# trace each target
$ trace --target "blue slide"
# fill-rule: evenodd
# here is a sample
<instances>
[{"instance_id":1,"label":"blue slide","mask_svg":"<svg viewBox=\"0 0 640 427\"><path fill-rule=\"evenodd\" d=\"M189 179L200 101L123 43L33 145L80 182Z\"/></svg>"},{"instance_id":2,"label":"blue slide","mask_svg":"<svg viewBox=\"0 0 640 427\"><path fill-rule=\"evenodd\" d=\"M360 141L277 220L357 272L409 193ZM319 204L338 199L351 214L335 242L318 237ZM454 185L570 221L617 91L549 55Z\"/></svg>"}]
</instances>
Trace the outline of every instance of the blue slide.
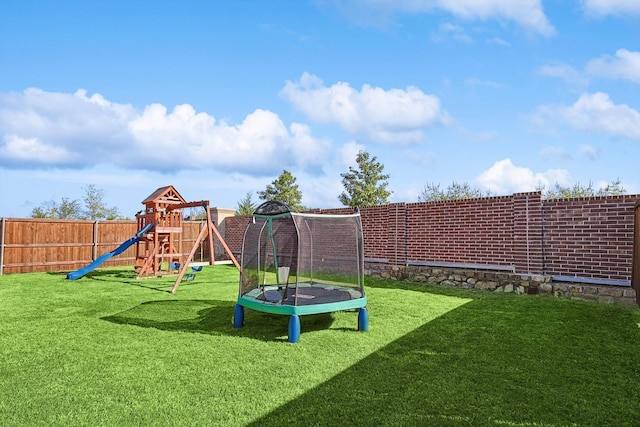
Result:
<instances>
[{"instance_id":1,"label":"blue slide","mask_svg":"<svg viewBox=\"0 0 640 427\"><path fill-rule=\"evenodd\" d=\"M154 225L153 223L146 225L131 238L122 243L121 245L112 251L102 255L86 266L67 274L67 279L72 280L78 279L97 268L103 263L109 259L122 253L132 245L140 240Z\"/></svg>"}]
</instances>

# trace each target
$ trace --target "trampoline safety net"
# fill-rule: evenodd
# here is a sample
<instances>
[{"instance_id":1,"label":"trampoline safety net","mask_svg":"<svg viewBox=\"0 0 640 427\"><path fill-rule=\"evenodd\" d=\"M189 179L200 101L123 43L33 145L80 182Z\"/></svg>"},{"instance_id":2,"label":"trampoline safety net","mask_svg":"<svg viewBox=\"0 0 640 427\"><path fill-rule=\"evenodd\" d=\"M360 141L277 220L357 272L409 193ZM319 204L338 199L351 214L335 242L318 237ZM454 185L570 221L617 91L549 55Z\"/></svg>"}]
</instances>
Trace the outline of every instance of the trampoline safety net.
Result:
<instances>
[{"instance_id":1,"label":"trampoline safety net","mask_svg":"<svg viewBox=\"0 0 640 427\"><path fill-rule=\"evenodd\" d=\"M297 306L340 302L364 297L363 276L363 239L361 221L359 213L345 215L292 213L284 203L269 201L257 208L245 231L243 242L241 260L240 296L250 297L269 304Z\"/></svg>"}]
</instances>

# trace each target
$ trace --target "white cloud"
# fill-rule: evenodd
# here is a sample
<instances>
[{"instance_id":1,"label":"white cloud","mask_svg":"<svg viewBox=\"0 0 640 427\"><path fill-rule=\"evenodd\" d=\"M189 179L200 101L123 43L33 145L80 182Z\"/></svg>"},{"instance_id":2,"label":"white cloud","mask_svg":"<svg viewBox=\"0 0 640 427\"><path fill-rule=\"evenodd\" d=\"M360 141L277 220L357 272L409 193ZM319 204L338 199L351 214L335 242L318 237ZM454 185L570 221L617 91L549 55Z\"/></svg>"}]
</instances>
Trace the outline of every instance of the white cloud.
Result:
<instances>
[{"instance_id":1,"label":"white cloud","mask_svg":"<svg viewBox=\"0 0 640 427\"><path fill-rule=\"evenodd\" d=\"M321 167L331 146L330 140L326 139L318 139L312 136L311 129L306 124L292 123L290 126L290 132L291 136L289 148L293 155L296 163L298 166L307 168L307 170L314 170L321 173Z\"/></svg>"},{"instance_id":2,"label":"white cloud","mask_svg":"<svg viewBox=\"0 0 640 427\"><path fill-rule=\"evenodd\" d=\"M591 60L586 67L587 72L592 75L597 76L614 79L625 79L640 84L640 51L630 51L626 49L620 49L616 51L615 57L607 56ZM640 9L640 1L637 1L636 3Z\"/></svg>"},{"instance_id":3,"label":"white cloud","mask_svg":"<svg viewBox=\"0 0 640 427\"><path fill-rule=\"evenodd\" d=\"M566 64L560 64L556 65L545 65L538 70L538 74L549 77L560 78L572 86L580 88L586 87L589 81L581 72Z\"/></svg>"},{"instance_id":4,"label":"white cloud","mask_svg":"<svg viewBox=\"0 0 640 427\"><path fill-rule=\"evenodd\" d=\"M437 43L446 41L450 39L459 42L469 44L475 43L473 39L461 26L449 23L442 23L437 30L432 32L430 36L430 40Z\"/></svg>"},{"instance_id":5,"label":"white cloud","mask_svg":"<svg viewBox=\"0 0 640 427\"><path fill-rule=\"evenodd\" d=\"M248 115L241 124L231 125L203 112L198 112L189 104L178 105L170 113L164 105L150 104L140 113L130 105L111 102L97 93L89 97L84 89L72 94L46 92L39 89L28 89L21 93L0 94L0 133L3 141L0 146L0 167L38 167L53 166L82 168L104 163L124 168L175 171L183 169L217 168L254 174L272 173L285 167L300 166L316 172L320 170L330 141L314 138L306 124L292 123L288 128L275 113L259 109Z\"/></svg>"},{"instance_id":6,"label":"white cloud","mask_svg":"<svg viewBox=\"0 0 640 427\"><path fill-rule=\"evenodd\" d=\"M346 5L340 4L341 11L362 20L363 10L378 15L378 21L388 22L391 16L399 13L412 14L431 13L442 11L449 13L458 18L466 20L490 20L511 21L529 31L546 36L555 35L555 29L546 18L540 0L520 0L516 1L510 0L353 0Z\"/></svg>"},{"instance_id":7,"label":"white cloud","mask_svg":"<svg viewBox=\"0 0 640 427\"><path fill-rule=\"evenodd\" d=\"M617 15L640 14L640 3L636 0L582 0L583 7L587 14L599 16L610 15Z\"/></svg>"},{"instance_id":8,"label":"white cloud","mask_svg":"<svg viewBox=\"0 0 640 427\"><path fill-rule=\"evenodd\" d=\"M347 169L350 167L356 167L357 163L356 159L359 152L365 150L365 146L354 141L349 141L340 148L339 153L339 158L337 162L340 169Z\"/></svg>"},{"instance_id":9,"label":"white cloud","mask_svg":"<svg viewBox=\"0 0 640 427\"><path fill-rule=\"evenodd\" d=\"M126 125L135 115L133 107L127 104L112 104L99 95L86 96L86 91L79 90L75 94L48 92L35 88L29 88L21 93L0 93L0 133L5 140L10 135L23 140L37 140L43 147L58 148L54 151L59 155L68 154L66 159L56 158L56 162L68 165L76 163L80 166L85 159L89 160L91 156L99 158L126 147L128 140ZM12 160L14 163L21 155L15 151L15 144ZM1 157L0 165L4 164L6 157Z\"/></svg>"},{"instance_id":10,"label":"white cloud","mask_svg":"<svg viewBox=\"0 0 640 427\"><path fill-rule=\"evenodd\" d=\"M517 3L510 0L436 0L435 3L441 8L465 19L505 19L513 21L527 29L541 34L547 36L553 35L555 31L544 14L540 0L519 0ZM427 0L419 3L428 4L433 2Z\"/></svg>"},{"instance_id":11,"label":"white cloud","mask_svg":"<svg viewBox=\"0 0 640 427\"><path fill-rule=\"evenodd\" d=\"M593 94L583 94L572 106L564 108L559 108L557 112L561 114L571 125L579 129L605 133L613 136L634 139L640 139L640 112L637 111L625 104L614 104L608 95L602 92L598 92Z\"/></svg>"},{"instance_id":12,"label":"white cloud","mask_svg":"<svg viewBox=\"0 0 640 427\"><path fill-rule=\"evenodd\" d=\"M4 135L4 144L0 146L0 158L5 158L16 162L23 163L64 164L73 161L73 155L63 147L58 147L42 143L38 138L22 138L16 135Z\"/></svg>"},{"instance_id":13,"label":"white cloud","mask_svg":"<svg viewBox=\"0 0 640 427\"><path fill-rule=\"evenodd\" d=\"M348 83L339 82L327 88L319 77L305 72L297 82L288 81L281 91L281 95L292 103L296 108L304 113L312 120L317 122L338 124L344 131L352 135L361 135L378 142L403 143L420 141L424 139L424 129L430 126L448 123L450 120L446 112L441 109L438 97L426 94L416 87L410 86L405 89L385 89L364 84L360 91L352 88Z\"/></svg>"},{"instance_id":14,"label":"white cloud","mask_svg":"<svg viewBox=\"0 0 640 427\"><path fill-rule=\"evenodd\" d=\"M640 140L640 113L632 108L625 104L615 104L606 93L599 92L595 93L585 93L572 105L568 106L562 105L549 105L540 107L533 120L539 124L547 124L559 121L583 131L601 133L615 137Z\"/></svg>"},{"instance_id":15,"label":"white cloud","mask_svg":"<svg viewBox=\"0 0 640 427\"><path fill-rule=\"evenodd\" d=\"M309 207L327 207L332 208L341 206L338 197L345 190L341 181L341 177L337 174L317 177L311 177L302 173L297 180L300 184L300 189L303 194L302 204Z\"/></svg>"},{"instance_id":16,"label":"white cloud","mask_svg":"<svg viewBox=\"0 0 640 427\"><path fill-rule=\"evenodd\" d=\"M561 169L551 169L544 172L533 172L531 169L514 165L510 159L506 158L495 163L490 168L479 175L476 180L482 187L498 195L520 192L534 191L537 187L542 186L549 187L557 183L561 185L568 185L570 181L570 177L568 171Z\"/></svg>"},{"instance_id":17,"label":"white cloud","mask_svg":"<svg viewBox=\"0 0 640 427\"><path fill-rule=\"evenodd\" d=\"M192 163L197 167L208 166L219 166L249 170L252 166L262 170L272 159L278 148L283 148L282 153L286 156L290 156L290 136L285 125L274 113L263 110L257 110L247 116L241 124L232 126L224 122L216 123L215 118L205 113L198 113L189 105L179 105L169 114L164 106L155 104L147 107L143 113L129 124L129 128L137 144L137 150L141 157L169 169L176 160ZM284 164L290 164L290 159L285 157Z\"/></svg>"}]
</instances>

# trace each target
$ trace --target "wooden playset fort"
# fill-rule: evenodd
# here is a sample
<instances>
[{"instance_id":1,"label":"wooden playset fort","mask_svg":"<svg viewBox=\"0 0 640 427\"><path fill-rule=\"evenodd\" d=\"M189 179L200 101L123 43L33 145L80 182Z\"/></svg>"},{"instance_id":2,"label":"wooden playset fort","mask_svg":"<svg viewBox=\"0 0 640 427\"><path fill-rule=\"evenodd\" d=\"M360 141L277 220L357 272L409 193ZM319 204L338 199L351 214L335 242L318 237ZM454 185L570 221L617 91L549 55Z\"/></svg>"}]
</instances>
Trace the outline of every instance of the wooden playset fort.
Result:
<instances>
[{"instance_id":1,"label":"wooden playset fort","mask_svg":"<svg viewBox=\"0 0 640 427\"><path fill-rule=\"evenodd\" d=\"M193 267L192 260L201 243L208 237L208 246L210 257L209 264L213 265L215 261L214 234L231 260L239 269L239 265L211 218L209 201L205 200L190 202L185 201L173 186L165 186L158 189L141 202L145 205L145 210L136 215L137 223L137 229L141 230L153 224L152 228L137 241L135 266L138 271L138 279L149 276L157 277L163 274L178 272L178 277L171 292L176 291L188 268ZM206 220L189 253L184 251L181 236L183 229L183 209L202 207L206 214Z\"/></svg>"}]
</instances>

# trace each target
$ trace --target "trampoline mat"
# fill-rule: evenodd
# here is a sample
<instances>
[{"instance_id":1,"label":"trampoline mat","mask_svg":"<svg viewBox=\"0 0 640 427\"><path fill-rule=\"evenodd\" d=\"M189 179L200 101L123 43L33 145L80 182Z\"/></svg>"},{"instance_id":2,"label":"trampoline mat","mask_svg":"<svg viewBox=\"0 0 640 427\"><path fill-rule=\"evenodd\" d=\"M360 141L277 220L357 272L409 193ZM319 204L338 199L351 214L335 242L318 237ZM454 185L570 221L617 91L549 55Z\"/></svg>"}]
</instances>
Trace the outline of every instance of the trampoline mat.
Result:
<instances>
[{"instance_id":1,"label":"trampoline mat","mask_svg":"<svg viewBox=\"0 0 640 427\"><path fill-rule=\"evenodd\" d=\"M309 305L329 303L352 300L352 295L347 291L331 287L332 288L318 287L302 287L297 289L290 289L286 299L283 300L283 304L294 305L296 293L297 295L297 305Z\"/></svg>"},{"instance_id":2,"label":"trampoline mat","mask_svg":"<svg viewBox=\"0 0 640 427\"><path fill-rule=\"evenodd\" d=\"M311 286L304 286L306 287L290 288L287 292L287 298L277 301L273 293L279 291L266 291L256 298L257 300L280 303L283 305L295 305L295 299L297 293L297 306L322 304L346 301L354 299L352 293L335 287Z\"/></svg>"}]
</instances>

